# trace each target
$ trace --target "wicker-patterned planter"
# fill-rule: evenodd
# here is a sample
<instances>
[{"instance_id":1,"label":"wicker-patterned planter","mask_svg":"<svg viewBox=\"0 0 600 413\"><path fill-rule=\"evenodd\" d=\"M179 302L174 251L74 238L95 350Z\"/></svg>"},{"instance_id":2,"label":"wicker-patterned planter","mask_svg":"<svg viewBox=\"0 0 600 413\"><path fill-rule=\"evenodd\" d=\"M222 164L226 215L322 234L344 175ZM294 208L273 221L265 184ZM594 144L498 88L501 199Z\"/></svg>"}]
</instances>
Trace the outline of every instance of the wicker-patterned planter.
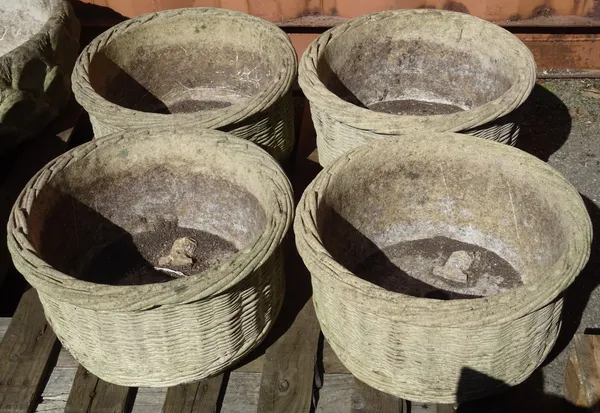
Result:
<instances>
[{"instance_id":1,"label":"wicker-patterned planter","mask_svg":"<svg viewBox=\"0 0 600 413\"><path fill-rule=\"evenodd\" d=\"M509 32L493 24L465 14L446 11L422 9L389 11L362 16L342 24L326 32L311 44L302 57L299 69L299 82L310 103L316 130L321 165L326 165L348 150L383 136L419 131L462 132L514 145L519 132L519 112L512 112L524 102L532 90L536 76L535 62L531 53L523 43Z\"/></svg>"},{"instance_id":2,"label":"wicker-patterned planter","mask_svg":"<svg viewBox=\"0 0 600 413\"><path fill-rule=\"evenodd\" d=\"M97 139L70 151L48 164L26 186L13 209L8 228L8 243L15 265L38 292L48 320L61 342L84 367L104 380L126 386L170 386L203 378L220 372L252 350L264 337L275 320L283 299L284 279L280 244L293 218L293 197L289 181L274 159L254 144L219 131L175 131L137 130ZM115 275L106 269L106 260L92 261L99 276L94 283L82 277L87 258L98 246L111 244L114 239L135 239L139 229L162 219L177 220L180 226L209 232L233 244L238 252L201 272L164 282L122 285L105 283ZM143 244L135 242L120 258L128 259L142 250ZM214 247L203 245L209 252Z\"/></svg>"},{"instance_id":3,"label":"wicker-patterned planter","mask_svg":"<svg viewBox=\"0 0 600 413\"><path fill-rule=\"evenodd\" d=\"M79 50L79 23L68 1L64 0L20 0L18 1L5 1L0 4L0 18L3 34L0 44L0 154L14 147L24 140L37 134L53 119L57 116L60 110L67 102L71 92L70 83L71 72Z\"/></svg>"},{"instance_id":4,"label":"wicker-patterned planter","mask_svg":"<svg viewBox=\"0 0 600 413\"><path fill-rule=\"evenodd\" d=\"M160 127L181 126L222 130L257 143L279 160L288 156L293 146L293 110L290 89L296 74L297 63L295 52L287 35L275 25L243 13L213 8L193 8L166 11L144 15L117 25L108 30L91 42L78 59L73 76L73 87L76 98L89 113L96 137L136 127Z\"/></svg>"},{"instance_id":5,"label":"wicker-patterned planter","mask_svg":"<svg viewBox=\"0 0 600 413\"><path fill-rule=\"evenodd\" d=\"M547 164L515 148L465 135L430 133L379 140L349 152L324 169L306 190L298 207L294 227L298 249L312 276L314 303L323 333L342 362L356 377L375 388L414 401L448 403L479 398L524 381L542 362L554 344L559 330L563 292L573 281L588 260L592 231L589 215L577 190ZM393 292L357 276L356 267L366 256L401 241L427 239L442 236L484 247L506 259L521 275L524 283L505 292L480 298L441 300Z\"/></svg>"}]
</instances>

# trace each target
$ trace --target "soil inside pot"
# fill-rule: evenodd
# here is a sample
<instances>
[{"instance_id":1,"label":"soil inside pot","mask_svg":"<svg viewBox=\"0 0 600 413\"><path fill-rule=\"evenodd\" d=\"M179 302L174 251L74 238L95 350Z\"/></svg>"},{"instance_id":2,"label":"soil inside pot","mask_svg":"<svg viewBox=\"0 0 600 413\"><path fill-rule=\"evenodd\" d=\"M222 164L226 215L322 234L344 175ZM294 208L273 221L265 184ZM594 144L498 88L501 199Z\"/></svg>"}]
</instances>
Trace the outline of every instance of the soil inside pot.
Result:
<instances>
[{"instance_id":1,"label":"soil inside pot","mask_svg":"<svg viewBox=\"0 0 600 413\"><path fill-rule=\"evenodd\" d=\"M173 223L165 223L160 228L131 235L125 234L89 252L87 257L84 261L78 278L97 283L117 285L136 285L165 282L181 276L196 274L225 261L238 252L237 248L230 242L216 235L203 231L180 227ZM161 259L169 256L175 241L187 237L195 241L196 247L189 255L191 265L162 264Z\"/></svg>"},{"instance_id":2,"label":"soil inside pot","mask_svg":"<svg viewBox=\"0 0 600 413\"><path fill-rule=\"evenodd\" d=\"M374 111L398 115L421 116L442 115L455 113L465 110L458 106L450 104L417 100L411 99L402 99L400 100L392 100L377 102L368 106L369 109Z\"/></svg>"},{"instance_id":3,"label":"soil inside pot","mask_svg":"<svg viewBox=\"0 0 600 413\"><path fill-rule=\"evenodd\" d=\"M0 9L0 55L4 55L24 43L35 34L43 27L44 22L31 16L23 10L11 11Z\"/></svg>"},{"instance_id":4,"label":"soil inside pot","mask_svg":"<svg viewBox=\"0 0 600 413\"><path fill-rule=\"evenodd\" d=\"M443 299L473 298L498 294L522 284L521 276L508 262L493 252L482 247L441 236L430 238L401 242L384 248L370 255L355 267L354 271L359 277L376 284L388 290L413 296ZM453 280L440 275L445 266L449 265L450 257L459 255L471 257L460 273L465 275L465 283Z\"/></svg>"}]
</instances>

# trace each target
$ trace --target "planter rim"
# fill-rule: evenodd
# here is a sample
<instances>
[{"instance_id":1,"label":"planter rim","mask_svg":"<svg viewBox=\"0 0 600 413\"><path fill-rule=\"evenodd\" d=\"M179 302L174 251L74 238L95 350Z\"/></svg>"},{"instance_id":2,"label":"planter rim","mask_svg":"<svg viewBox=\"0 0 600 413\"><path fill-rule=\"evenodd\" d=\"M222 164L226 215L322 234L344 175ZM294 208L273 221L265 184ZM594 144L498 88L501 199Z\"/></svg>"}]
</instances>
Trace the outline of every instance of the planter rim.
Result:
<instances>
[{"instance_id":1,"label":"planter rim","mask_svg":"<svg viewBox=\"0 0 600 413\"><path fill-rule=\"evenodd\" d=\"M77 60L72 77L73 91L79 103L92 115L103 114L101 121L117 128L126 125L143 128L152 126L163 127L167 119L177 126L196 126L200 123L203 127L214 129L241 121L270 107L282 96L290 90L297 73L297 59L295 51L287 34L277 26L262 19L240 12L210 7L176 9L144 14L117 24L94 39L83 51ZM279 43L282 52L280 56L283 62L278 65L279 77L266 88L246 101L227 107L199 112L167 114L140 111L124 107L107 100L96 92L90 83L89 68L94 56L113 40L134 30L141 26L170 19L178 16L184 16L193 19L229 19L238 23L242 22L247 25L261 26L270 32L273 40Z\"/></svg>"},{"instance_id":2,"label":"planter rim","mask_svg":"<svg viewBox=\"0 0 600 413\"><path fill-rule=\"evenodd\" d=\"M298 205L294 226L298 250L313 277L333 288L347 299L362 307L367 305L370 312L395 322L432 327L464 328L490 324L497 324L517 319L542 307L553 301L571 284L588 261L592 236L592 225L588 212L578 191L558 172L543 161L518 149L496 142L454 133L421 133L383 139L364 145L345 154L323 169L305 191ZM324 246L317 225L317 209L327 190L332 176L349 164L354 163L369 152L382 152L412 145L428 145L442 147L447 151L470 153L485 153L488 158L505 157L517 166L524 163L539 179L541 186L559 188L561 199L565 206L563 214L569 216L568 244L564 252L548 271L546 276L536 277L530 282L500 294L479 298L450 300L446 301L411 296L387 290L360 278L335 260Z\"/></svg>"},{"instance_id":3,"label":"planter rim","mask_svg":"<svg viewBox=\"0 0 600 413\"><path fill-rule=\"evenodd\" d=\"M415 131L456 132L482 125L508 114L520 106L528 97L535 84L536 78L536 64L532 53L519 39L505 29L487 21L464 13L442 10L420 9L400 9L367 14L345 22L326 31L311 43L300 60L298 83L311 104L324 108L329 116L338 121L362 130L383 134L401 134ZM318 64L330 42L353 28L379 21L390 20L402 22L405 17L418 15L429 16L443 16L466 25L475 25L494 32L495 37L522 55L522 59L513 60L515 81L509 89L496 99L468 110L444 115L419 116L411 115L397 115L375 111L357 106L342 99L328 89L320 80L317 71Z\"/></svg>"},{"instance_id":4,"label":"planter rim","mask_svg":"<svg viewBox=\"0 0 600 413\"><path fill-rule=\"evenodd\" d=\"M157 129L139 129L105 136L79 146L54 159L43 168L30 180L21 193L12 209L7 229L8 246L16 266L34 288L53 299L88 309L126 312L139 311L165 305L179 305L217 296L244 279L267 260L281 243L293 219L293 195L291 185L287 177L275 160L256 144L220 131L165 128L161 131L170 135L165 137ZM82 160L91 154L121 143L158 143L165 140L180 141L183 134L189 136L195 147L213 147L223 152L236 153L236 167L244 170L248 168L260 168L266 181L272 188L270 201L271 210L265 210L266 218L265 228L260 236L225 262L196 274L162 283L120 286L100 284L78 279L54 269L42 259L29 240L27 217L41 188L71 164Z\"/></svg>"},{"instance_id":5,"label":"planter rim","mask_svg":"<svg viewBox=\"0 0 600 413\"><path fill-rule=\"evenodd\" d=\"M69 38L78 50L80 25L71 7L70 3L66 0L46 0L49 10L48 17L40 29L20 45L0 56L0 91L2 95L0 102L0 112L2 116L15 105L24 100L34 101L39 105L38 99L43 99L47 93L45 89L41 94L25 89L21 89L20 78L23 67L32 60L40 60L47 65L46 71L53 70L57 68L64 78L65 86L70 86L70 73L77 53L76 49L71 59L56 55L61 47L60 38ZM19 137L14 143L15 145L40 130L39 126L30 130L18 130ZM48 123L41 122L44 127ZM62 45L66 47L70 45Z\"/></svg>"},{"instance_id":6,"label":"planter rim","mask_svg":"<svg viewBox=\"0 0 600 413\"><path fill-rule=\"evenodd\" d=\"M11 60L16 56L26 51L28 55L39 54L39 45L41 44L45 45L49 41L45 36L53 37L52 33L58 31L63 24L63 16L68 13L69 4L64 0L46 0L50 10L49 16L40 29L34 35L18 46L3 55L0 56L0 65L4 64L7 61Z\"/></svg>"}]
</instances>

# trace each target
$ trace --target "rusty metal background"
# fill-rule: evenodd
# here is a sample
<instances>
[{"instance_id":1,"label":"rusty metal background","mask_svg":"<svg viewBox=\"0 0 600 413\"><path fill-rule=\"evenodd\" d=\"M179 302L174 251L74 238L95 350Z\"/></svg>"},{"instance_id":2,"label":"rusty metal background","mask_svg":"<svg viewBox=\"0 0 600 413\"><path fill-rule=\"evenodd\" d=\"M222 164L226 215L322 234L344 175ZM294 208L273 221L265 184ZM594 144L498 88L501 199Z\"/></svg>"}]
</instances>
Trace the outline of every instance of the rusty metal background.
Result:
<instances>
[{"instance_id":1,"label":"rusty metal background","mask_svg":"<svg viewBox=\"0 0 600 413\"><path fill-rule=\"evenodd\" d=\"M140 14L172 8L205 6L226 8L241 11L261 17L270 21L286 25L308 25L326 26L331 25L332 20L352 18L364 14L377 11L402 8L434 8L452 10L471 14L494 22L512 24L526 20L540 20L542 25L600 25L600 0L594 0L411 0L234 0L82 0L88 3L110 7L126 17L132 17ZM556 21L551 18L561 17L574 17ZM541 24L534 22L530 22L526 24Z\"/></svg>"},{"instance_id":2,"label":"rusty metal background","mask_svg":"<svg viewBox=\"0 0 600 413\"><path fill-rule=\"evenodd\" d=\"M252 0L83 0L87 5L78 0L72 0L84 26L107 27L127 17L170 8L197 6L210 6L227 8L253 14L279 24L288 32L300 57L310 42L326 29L347 19L366 13L388 9L426 7L440 8L464 12L495 22L512 31L531 49L536 59L540 77L600 77L600 0L464 0L460 2L451 0Z\"/></svg>"}]
</instances>

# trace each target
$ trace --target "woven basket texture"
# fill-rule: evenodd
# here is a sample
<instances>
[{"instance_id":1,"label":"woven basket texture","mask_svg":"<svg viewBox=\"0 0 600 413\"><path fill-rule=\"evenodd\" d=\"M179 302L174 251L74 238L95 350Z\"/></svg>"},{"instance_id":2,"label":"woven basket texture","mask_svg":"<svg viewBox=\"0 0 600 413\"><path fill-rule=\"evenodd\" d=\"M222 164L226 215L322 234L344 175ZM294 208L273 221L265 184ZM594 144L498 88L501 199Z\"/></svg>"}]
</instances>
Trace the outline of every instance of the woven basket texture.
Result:
<instances>
[{"instance_id":1,"label":"woven basket texture","mask_svg":"<svg viewBox=\"0 0 600 413\"><path fill-rule=\"evenodd\" d=\"M164 387L201 379L219 373L240 359L259 344L271 327L281 307L284 289L283 259L280 245L293 217L293 197L290 183L274 159L256 145L220 131L195 131L178 129L166 131L140 130L111 135L77 147L52 161L31 180L15 203L8 226L8 243L15 265L39 294L47 319L61 342L86 369L106 381L126 386ZM110 173L117 168L138 168L144 165L166 165L207 173L240 185L256 198L265 215L264 229L229 259L200 273L162 283L135 285L112 285L95 283L75 278L51 266L40 251L40 234L43 230L43 213L53 207L42 204L39 197L49 188L76 189L71 178L104 170ZM61 234L55 234L58 244ZM74 191L70 196L78 198Z\"/></svg>"},{"instance_id":2,"label":"woven basket texture","mask_svg":"<svg viewBox=\"0 0 600 413\"><path fill-rule=\"evenodd\" d=\"M278 160L286 159L293 148L295 137L291 88L297 72L297 58L289 37L278 27L262 19L238 12L214 8L190 8L164 11L140 16L117 25L97 37L84 50L77 61L72 80L75 97L89 114L96 137L135 128L190 127L200 129L218 129L258 144ZM243 51L251 52L270 65L268 78L252 78L252 70L240 69L239 76L248 76L248 82L258 83L259 87L249 98L229 106L189 113L181 112L164 114L132 109L107 99L102 93L98 93L100 80L94 80L92 69L95 59L101 60L105 53L119 53L126 56L141 46L130 42L129 37L141 32L145 33L144 40L148 37L157 39L155 44L143 46L158 49L170 46L181 48L185 45L184 40L193 44L224 45L218 53L230 61L237 61L237 54ZM161 78L168 79L173 63L165 59L165 65L151 68L157 72L152 79ZM169 34L174 30L191 32L188 37L180 36L181 43L170 45ZM189 29L209 26L209 34ZM190 77L188 88L194 86L194 78ZM180 59L195 59L186 55ZM233 43L235 51L228 50ZM218 29L210 30L213 24ZM120 52L110 52L118 48Z\"/></svg>"},{"instance_id":3,"label":"woven basket texture","mask_svg":"<svg viewBox=\"0 0 600 413\"><path fill-rule=\"evenodd\" d=\"M536 81L536 65L532 54L517 37L496 25L462 13L426 9L420 10L394 10L365 15L336 26L319 36L308 48L302 57L299 67L299 84L309 101L317 135L320 163L325 166L350 149L383 137L420 131L443 132L460 132L515 146L518 137L520 116L515 111L528 97ZM464 110L448 114L412 115L399 115L369 110L367 105L393 96L397 87L402 87L408 95L416 93L414 88L436 88L435 96L447 93L446 101L461 100ZM356 84L346 100L331 88L333 84L339 87L340 80L344 91ZM423 82L419 86L403 78L416 75L414 82ZM454 73L450 68L463 64L461 71ZM361 96L360 106L351 101ZM487 90L490 84L497 84L499 88ZM471 93L469 87L479 90ZM428 94L423 100L432 99Z\"/></svg>"},{"instance_id":4,"label":"woven basket texture","mask_svg":"<svg viewBox=\"0 0 600 413\"><path fill-rule=\"evenodd\" d=\"M312 277L314 305L323 333L344 365L358 378L376 389L413 401L451 403L481 398L522 382L541 364L555 342L559 331L564 290L571 284L588 260L592 233L590 218L578 191L547 164L515 148L465 135L425 133L379 140L350 151L325 168L307 188L298 206L294 227L298 250ZM388 290L353 273L350 261L364 253L358 239L382 248L404 239L418 239L442 235L474 244L497 238L507 258L521 274L524 283L505 292L480 298L441 300L413 296ZM332 238L345 221L351 223L352 233L342 232ZM347 235L359 232L361 238Z\"/></svg>"}]
</instances>

